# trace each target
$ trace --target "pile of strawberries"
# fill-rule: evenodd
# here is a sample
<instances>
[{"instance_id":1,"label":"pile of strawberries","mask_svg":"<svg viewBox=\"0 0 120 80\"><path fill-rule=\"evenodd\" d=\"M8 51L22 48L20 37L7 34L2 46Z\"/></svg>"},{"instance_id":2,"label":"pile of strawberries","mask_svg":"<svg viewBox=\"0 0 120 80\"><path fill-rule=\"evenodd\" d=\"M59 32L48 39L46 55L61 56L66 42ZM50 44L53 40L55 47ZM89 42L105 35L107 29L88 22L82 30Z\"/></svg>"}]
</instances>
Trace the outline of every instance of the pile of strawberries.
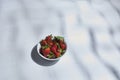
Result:
<instances>
[{"instance_id":1,"label":"pile of strawberries","mask_svg":"<svg viewBox=\"0 0 120 80\"><path fill-rule=\"evenodd\" d=\"M65 53L66 49L66 43L64 42L64 38L60 36L55 36L53 37L52 35L48 35L45 39L41 40L40 43L41 47L39 51L40 51L41 54L45 57L50 59L54 59L59 57L63 55Z\"/></svg>"}]
</instances>

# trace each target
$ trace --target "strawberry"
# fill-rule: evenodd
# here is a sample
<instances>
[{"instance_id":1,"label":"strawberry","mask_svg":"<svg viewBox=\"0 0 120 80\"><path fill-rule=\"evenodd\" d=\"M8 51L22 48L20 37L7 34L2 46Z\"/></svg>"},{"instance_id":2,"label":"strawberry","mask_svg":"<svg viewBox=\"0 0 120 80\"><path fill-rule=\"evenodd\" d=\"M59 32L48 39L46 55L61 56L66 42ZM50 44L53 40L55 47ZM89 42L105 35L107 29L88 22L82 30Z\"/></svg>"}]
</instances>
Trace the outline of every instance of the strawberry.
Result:
<instances>
[{"instance_id":1,"label":"strawberry","mask_svg":"<svg viewBox=\"0 0 120 80\"><path fill-rule=\"evenodd\" d=\"M61 53L60 55L60 52L56 52L55 55L57 58L60 57Z\"/></svg>"},{"instance_id":2,"label":"strawberry","mask_svg":"<svg viewBox=\"0 0 120 80\"><path fill-rule=\"evenodd\" d=\"M52 46L56 49L57 49L57 45L55 44Z\"/></svg>"},{"instance_id":3,"label":"strawberry","mask_svg":"<svg viewBox=\"0 0 120 80\"><path fill-rule=\"evenodd\" d=\"M53 45L52 39L52 35L50 35L45 38L45 39L48 45L51 46Z\"/></svg>"},{"instance_id":4,"label":"strawberry","mask_svg":"<svg viewBox=\"0 0 120 80\"><path fill-rule=\"evenodd\" d=\"M64 42L60 42L60 46L64 51L66 48L66 44Z\"/></svg>"},{"instance_id":5,"label":"strawberry","mask_svg":"<svg viewBox=\"0 0 120 80\"><path fill-rule=\"evenodd\" d=\"M56 53L56 48L55 47L51 47L51 51L54 53Z\"/></svg>"},{"instance_id":6,"label":"strawberry","mask_svg":"<svg viewBox=\"0 0 120 80\"><path fill-rule=\"evenodd\" d=\"M47 57L47 56L50 52L50 48L49 47L45 49L42 49L42 52L45 57Z\"/></svg>"},{"instance_id":7,"label":"strawberry","mask_svg":"<svg viewBox=\"0 0 120 80\"><path fill-rule=\"evenodd\" d=\"M48 45L51 46L54 44L52 42L48 42Z\"/></svg>"},{"instance_id":8,"label":"strawberry","mask_svg":"<svg viewBox=\"0 0 120 80\"><path fill-rule=\"evenodd\" d=\"M43 46L47 45L47 42L44 40L43 40L39 43Z\"/></svg>"},{"instance_id":9,"label":"strawberry","mask_svg":"<svg viewBox=\"0 0 120 80\"><path fill-rule=\"evenodd\" d=\"M55 53L57 49L57 44L56 46L55 42L51 48L51 51Z\"/></svg>"},{"instance_id":10,"label":"strawberry","mask_svg":"<svg viewBox=\"0 0 120 80\"><path fill-rule=\"evenodd\" d=\"M52 41L52 35L50 35L46 37L45 40L48 42Z\"/></svg>"}]
</instances>

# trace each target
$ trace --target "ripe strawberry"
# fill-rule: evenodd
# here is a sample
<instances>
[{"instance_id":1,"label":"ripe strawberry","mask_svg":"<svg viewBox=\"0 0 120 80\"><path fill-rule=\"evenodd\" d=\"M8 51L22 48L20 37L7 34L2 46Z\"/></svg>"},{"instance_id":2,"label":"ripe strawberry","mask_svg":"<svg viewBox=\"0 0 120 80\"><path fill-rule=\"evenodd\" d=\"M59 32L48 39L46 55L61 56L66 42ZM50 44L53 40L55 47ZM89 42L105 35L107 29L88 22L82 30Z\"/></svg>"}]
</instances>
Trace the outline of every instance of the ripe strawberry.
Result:
<instances>
[{"instance_id":1,"label":"ripe strawberry","mask_svg":"<svg viewBox=\"0 0 120 80\"><path fill-rule=\"evenodd\" d=\"M57 58L60 57L61 53L60 55L60 52L56 52L55 55Z\"/></svg>"},{"instance_id":2,"label":"ripe strawberry","mask_svg":"<svg viewBox=\"0 0 120 80\"><path fill-rule=\"evenodd\" d=\"M52 35L50 35L45 38L45 39L47 42L52 41Z\"/></svg>"},{"instance_id":3,"label":"ripe strawberry","mask_svg":"<svg viewBox=\"0 0 120 80\"><path fill-rule=\"evenodd\" d=\"M49 47L45 49L42 49L42 52L45 57L47 57L47 56L50 52L50 48Z\"/></svg>"},{"instance_id":4,"label":"ripe strawberry","mask_svg":"<svg viewBox=\"0 0 120 80\"><path fill-rule=\"evenodd\" d=\"M47 45L47 42L44 40L43 40L39 43L43 46Z\"/></svg>"},{"instance_id":5,"label":"ripe strawberry","mask_svg":"<svg viewBox=\"0 0 120 80\"><path fill-rule=\"evenodd\" d=\"M60 46L64 51L66 48L66 44L65 43L61 43L60 41Z\"/></svg>"},{"instance_id":6,"label":"ripe strawberry","mask_svg":"<svg viewBox=\"0 0 120 80\"><path fill-rule=\"evenodd\" d=\"M51 47L51 51L54 53L56 53L56 48L55 47Z\"/></svg>"},{"instance_id":7,"label":"ripe strawberry","mask_svg":"<svg viewBox=\"0 0 120 80\"><path fill-rule=\"evenodd\" d=\"M51 41L47 43L49 44L48 45L51 47L53 44Z\"/></svg>"},{"instance_id":8,"label":"ripe strawberry","mask_svg":"<svg viewBox=\"0 0 120 80\"><path fill-rule=\"evenodd\" d=\"M52 46L56 49L57 49L57 45L55 44Z\"/></svg>"},{"instance_id":9,"label":"ripe strawberry","mask_svg":"<svg viewBox=\"0 0 120 80\"><path fill-rule=\"evenodd\" d=\"M48 45L51 46L53 45L52 39L52 35L50 35L45 38L45 39Z\"/></svg>"}]
</instances>

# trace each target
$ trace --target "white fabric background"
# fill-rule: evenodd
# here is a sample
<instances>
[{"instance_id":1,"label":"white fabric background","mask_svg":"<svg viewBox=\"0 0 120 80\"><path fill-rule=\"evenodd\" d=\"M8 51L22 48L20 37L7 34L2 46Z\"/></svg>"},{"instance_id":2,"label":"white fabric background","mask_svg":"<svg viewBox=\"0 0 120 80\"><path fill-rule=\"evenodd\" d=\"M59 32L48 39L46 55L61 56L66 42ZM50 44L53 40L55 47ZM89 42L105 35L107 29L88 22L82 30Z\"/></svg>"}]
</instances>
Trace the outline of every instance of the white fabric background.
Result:
<instances>
[{"instance_id":1,"label":"white fabric background","mask_svg":"<svg viewBox=\"0 0 120 80\"><path fill-rule=\"evenodd\" d=\"M120 0L0 0L0 80L120 80L120 23ZM66 53L56 65L49 67L44 67L37 64L32 60L31 55L31 51L34 46L44 37L50 34L57 35L61 35L65 37L68 47L68 49Z\"/></svg>"}]
</instances>

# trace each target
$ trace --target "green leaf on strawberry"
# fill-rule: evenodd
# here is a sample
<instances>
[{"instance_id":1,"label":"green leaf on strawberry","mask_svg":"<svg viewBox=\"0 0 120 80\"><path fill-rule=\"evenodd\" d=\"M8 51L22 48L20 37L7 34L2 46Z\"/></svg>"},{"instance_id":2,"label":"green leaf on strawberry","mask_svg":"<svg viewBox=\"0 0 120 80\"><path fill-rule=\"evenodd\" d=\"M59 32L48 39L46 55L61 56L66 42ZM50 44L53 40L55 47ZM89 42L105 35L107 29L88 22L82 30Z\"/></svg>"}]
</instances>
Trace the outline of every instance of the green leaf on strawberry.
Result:
<instances>
[{"instance_id":1,"label":"green leaf on strawberry","mask_svg":"<svg viewBox=\"0 0 120 80\"><path fill-rule=\"evenodd\" d=\"M60 36L55 36L55 39L59 41L62 40L60 41L64 41L64 38Z\"/></svg>"},{"instance_id":2,"label":"green leaf on strawberry","mask_svg":"<svg viewBox=\"0 0 120 80\"><path fill-rule=\"evenodd\" d=\"M67 50L62 50L62 53L65 53L66 51Z\"/></svg>"},{"instance_id":3,"label":"green leaf on strawberry","mask_svg":"<svg viewBox=\"0 0 120 80\"><path fill-rule=\"evenodd\" d=\"M49 47L48 45L44 45L46 46L41 46L42 49L45 49Z\"/></svg>"},{"instance_id":4,"label":"green leaf on strawberry","mask_svg":"<svg viewBox=\"0 0 120 80\"><path fill-rule=\"evenodd\" d=\"M51 59L54 58L55 58L55 54L52 52L51 51L49 55L46 56Z\"/></svg>"}]
</instances>

